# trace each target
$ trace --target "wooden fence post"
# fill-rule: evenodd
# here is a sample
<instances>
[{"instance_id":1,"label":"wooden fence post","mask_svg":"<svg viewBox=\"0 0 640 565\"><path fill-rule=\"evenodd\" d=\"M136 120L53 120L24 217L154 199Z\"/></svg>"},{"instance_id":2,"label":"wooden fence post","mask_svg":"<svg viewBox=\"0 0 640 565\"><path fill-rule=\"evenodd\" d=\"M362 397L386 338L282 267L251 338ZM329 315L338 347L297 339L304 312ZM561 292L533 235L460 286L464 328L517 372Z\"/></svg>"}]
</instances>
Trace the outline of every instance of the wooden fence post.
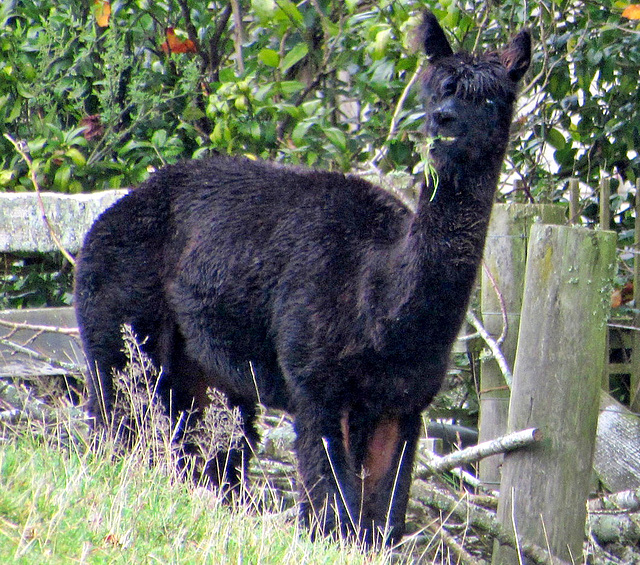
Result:
<instances>
[{"instance_id":1,"label":"wooden fence post","mask_svg":"<svg viewBox=\"0 0 640 565\"><path fill-rule=\"evenodd\" d=\"M555 556L567 562L581 563L586 511L586 500L589 491L603 367L605 338L609 308L609 291L615 265L616 233L577 227L538 225L531 228L522 313L508 423L509 431L537 426L545 437L539 444L504 456L498 518L503 527L542 547L548 547ZM515 550L495 543L493 565L512 565L519 562Z\"/></svg>"},{"instance_id":2,"label":"wooden fence post","mask_svg":"<svg viewBox=\"0 0 640 565\"><path fill-rule=\"evenodd\" d=\"M569 181L569 224L580 224L580 195L579 180L576 178L570 178Z\"/></svg>"},{"instance_id":3,"label":"wooden fence post","mask_svg":"<svg viewBox=\"0 0 640 565\"><path fill-rule=\"evenodd\" d=\"M632 337L632 347L630 389L630 409L634 412L640 411L640 331L634 331ZM640 306L640 179L636 179L636 184L635 223L634 250L634 275L633 279L634 287L634 305L637 310ZM633 319L633 326L640 327L640 312L636 312Z\"/></svg>"},{"instance_id":4,"label":"wooden fence post","mask_svg":"<svg viewBox=\"0 0 640 565\"><path fill-rule=\"evenodd\" d=\"M509 367L513 370L518 337L528 238L531 225L536 221L552 224L561 224L565 222L566 206L551 204L495 204L492 212L481 275L481 314L484 326L493 337L498 339L504 329L504 316L506 315L507 329L501 349ZM489 441L506 433L509 401L509 390L496 361L492 357L481 362L480 391L480 412L479 441ZM502 454L482 459L479 465L479 476L484 483L499 485L500 481L500 466L502 462Z\"/></svg>"},{"instance_id":5,"label":"wooden fence post","mask_svg":"<svg viewBox=\"0 0 640 565\"><path fill-rule=\"evenodd\" d=\"M599 203L600 201L599 220L600 228L606 230L610 229L611 214L610 209L611 183L609 178L603 178L600 180L599 191Z\"/></svg>"}]
</instances>

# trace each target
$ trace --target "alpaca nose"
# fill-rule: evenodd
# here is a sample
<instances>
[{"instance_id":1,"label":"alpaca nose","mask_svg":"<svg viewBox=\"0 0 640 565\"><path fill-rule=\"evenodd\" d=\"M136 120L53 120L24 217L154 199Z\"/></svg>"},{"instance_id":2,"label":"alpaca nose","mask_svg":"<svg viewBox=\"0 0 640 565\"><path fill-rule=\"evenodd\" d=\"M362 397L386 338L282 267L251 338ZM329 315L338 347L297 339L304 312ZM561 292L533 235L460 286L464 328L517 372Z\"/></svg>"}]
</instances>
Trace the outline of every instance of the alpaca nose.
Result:
<instances>
[{"instance_id":1,"label":"alpaca nose","mask_svg":"<svg viewBox=\"0 0 640 565\"><path fill-rule=\"evenodd\" d=\"M454 108L452 101L446 101L439 105L433 112L433 120L436 126L443 126L452 125L452 123L456 121L457 113Z\"/></svg>"}]
</instances>

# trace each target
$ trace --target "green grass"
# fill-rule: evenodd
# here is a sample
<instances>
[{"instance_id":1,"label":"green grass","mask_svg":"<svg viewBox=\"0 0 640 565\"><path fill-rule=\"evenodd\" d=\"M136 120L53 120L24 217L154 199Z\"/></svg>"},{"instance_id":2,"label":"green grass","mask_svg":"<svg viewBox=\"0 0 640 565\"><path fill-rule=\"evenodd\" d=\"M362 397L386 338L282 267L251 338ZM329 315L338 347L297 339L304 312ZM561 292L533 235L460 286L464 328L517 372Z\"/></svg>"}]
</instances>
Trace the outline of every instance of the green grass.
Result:
<instances>
[{"instance_id":1,"label":"green grass","mask_svg":"<svg viewBox=\"0 0 640 565\"><path fill-rule=\"evenodd\" d=\"M365 553L345 543L322 541L311 542L291 513L259 513L246 508L233 509L221 502L211 491L195 488L189 483L174 480L158 466L150 467L131 454L114 459L106 449L101 453L64 448L46 443L29 434L10 437L0 443L0 563L257 563L292 564L308 563L381 564L389 562L388 553Z\"/></svg>"},{"instance_id":2,"label":"green grass","mask_svg":"<svg viewBox=\"0 0 640 565\"><path fill-rule=\"evenodd\" d=\"M344 540L310 540L308 532L300 527L293 507L283 512L256 510L290 505L295 478L292 464L280 478L280 491L258 457L252 484L243 495L246 504L226 504L211 490L196 487L194 481L178 478L179 442L174 441L174 425L155 398L154 387L158 373L140 349L133 333L125 328L123 336L129 362L123 372L114 375L115 405L112 422L101 440L91 434L80 410L71 413L63 395L53 394L47 411L23 410L24 417L14 420L5 418L11 411L0 412L0 563L53 563L211 563L300 565L306 563L383 565L392 561L391 550L368 551ZM192 439L202 444L201 458L209 459L215 451L227 448L237 435L237 416L214 392ZM393 563L410 562L411 543L405 549L394 552ZM34 402L26 388L15 387L16 405L22 390L24 403ZM128 451L118 439L122 431L133 443Z\"/></svg>"}]
</instances>

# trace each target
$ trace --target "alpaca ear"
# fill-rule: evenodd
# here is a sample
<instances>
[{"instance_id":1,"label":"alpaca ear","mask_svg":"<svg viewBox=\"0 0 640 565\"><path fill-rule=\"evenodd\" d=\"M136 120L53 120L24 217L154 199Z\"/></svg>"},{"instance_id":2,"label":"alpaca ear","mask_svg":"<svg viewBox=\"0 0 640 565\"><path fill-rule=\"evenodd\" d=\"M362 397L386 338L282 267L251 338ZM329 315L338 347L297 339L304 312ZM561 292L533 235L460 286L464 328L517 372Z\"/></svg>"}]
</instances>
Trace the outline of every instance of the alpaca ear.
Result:
<instances>
[{"instance_id":1,"label":"alpaca ear","mask_svg":"<svg viewBox=\"0 0 640 565\"><path fill-rule=\"evenodd\" d=\"M425 9L422 23L419 31L426 55L432 63L442 58L452 55L453 51L448 41L444 32L433 13Z\"/></svg>"},{"instance_id":2,"label":"alpaca ear","mask_svg":"<svg viewBox=\"0 0 640 565\"><path fill-rule=\"evenodd\" d=\"M515 82L521 80L530 65L531 57L531 35L529 31L525 29L512 38L510 42L501 54L500 58L502 63L507 70L510 78Z\"/></svg>"}]
</instances>

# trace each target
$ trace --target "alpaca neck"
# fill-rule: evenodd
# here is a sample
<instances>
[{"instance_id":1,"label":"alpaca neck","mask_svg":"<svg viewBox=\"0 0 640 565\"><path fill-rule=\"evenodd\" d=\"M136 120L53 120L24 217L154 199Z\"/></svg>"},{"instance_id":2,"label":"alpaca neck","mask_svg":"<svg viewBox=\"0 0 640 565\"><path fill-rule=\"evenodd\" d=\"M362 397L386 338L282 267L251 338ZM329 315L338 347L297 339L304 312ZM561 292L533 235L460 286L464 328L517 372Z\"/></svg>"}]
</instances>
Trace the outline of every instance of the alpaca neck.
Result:
<instances>
[{"instance_id":1,"label":"alpaca neck","mask_svg":"<svg viewBox=\"0 0 640 565\"><path fill-rule=\"evenodd\" d=\"M409 237L412 242L410 246L418 256L431 263L440 263L444 258L457 263L465 263L470 260L477 265L480 261L485 237L499 175L499 169L493 168L481 175L469 174L459 171L452 174L446 171L438 172L429 178L429 183L423 188L412 224Z\"/></svg>"},{"instance_id":2,"label":"alpaca neck","mask_svg":"<svg viewBox=\"0 0 640 565\"><path fill-rule=\"evenodd\" d=\"M432 185L424 188L401 256L399 269L402 274L397 279L401 288L397 287L395 319L415 320L418 328L423 322L433 326L434 336L429 342L440 341L447 347L456 335L444 335L456 331L465 313L469 297L481 259L498 176L498 168L482 176L439 174L436 190ZM398 338L407 330L400 323L397 327ZM425 338L430 330L422 326L420 331L426 332ZM442 321L438 317L437 312L442 312Z\"/></svg>"}]
</instances>

